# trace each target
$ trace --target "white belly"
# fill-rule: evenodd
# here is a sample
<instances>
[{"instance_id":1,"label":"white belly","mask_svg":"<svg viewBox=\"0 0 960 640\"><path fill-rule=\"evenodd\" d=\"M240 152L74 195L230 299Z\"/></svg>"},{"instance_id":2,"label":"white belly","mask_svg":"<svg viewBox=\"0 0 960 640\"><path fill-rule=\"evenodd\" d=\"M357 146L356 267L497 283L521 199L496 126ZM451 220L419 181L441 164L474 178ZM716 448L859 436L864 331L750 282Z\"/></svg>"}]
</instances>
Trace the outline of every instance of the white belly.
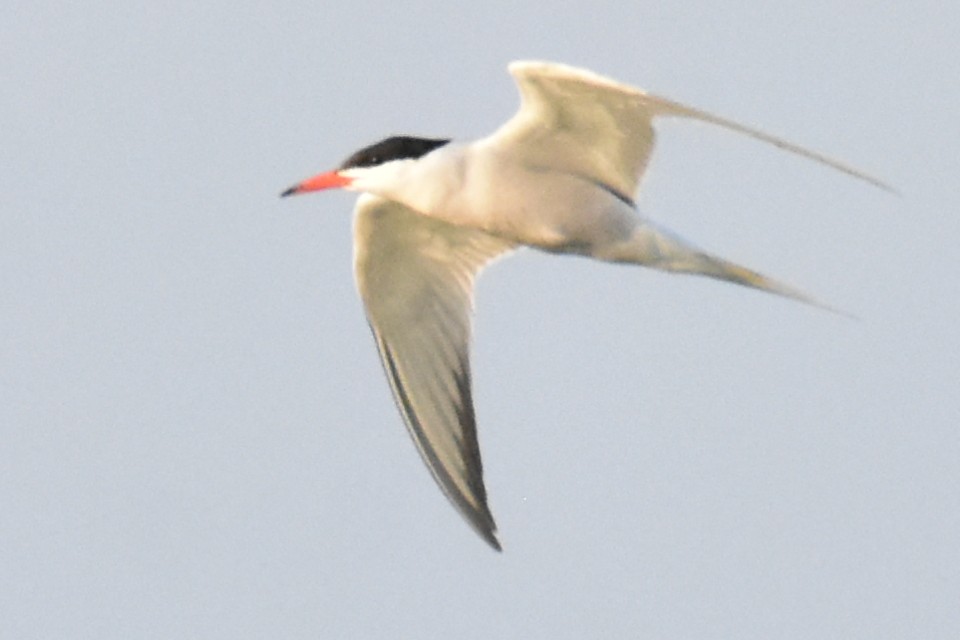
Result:
<instances>
[{"instance_id":1,"label":"white belly","mask_svg":"<svg viewBox=\"0 0 960 640\"><path fill-rule=\"evenodd\" d=\"M607 249L628 239L641 221L634 208L603 187L579 176L522 165L507 157L486 152L474 152L470 146L453 148L438 157L436 163L423 164L424 173L441 170L447 175L433 181L439 187L421 195L420 202L407 203L425 214L456 224L480 229L515 242L549 251L599 255Z\"/></svg>"}]
</instances>

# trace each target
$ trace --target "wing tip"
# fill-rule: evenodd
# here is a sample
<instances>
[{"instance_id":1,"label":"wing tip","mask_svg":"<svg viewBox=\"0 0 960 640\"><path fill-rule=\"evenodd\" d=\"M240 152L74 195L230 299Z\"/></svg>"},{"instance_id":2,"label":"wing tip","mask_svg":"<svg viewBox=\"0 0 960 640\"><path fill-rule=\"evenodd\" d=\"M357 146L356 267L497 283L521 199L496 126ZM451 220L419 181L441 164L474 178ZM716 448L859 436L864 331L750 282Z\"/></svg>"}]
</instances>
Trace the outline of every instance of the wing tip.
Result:
<instances>
[{"instance_id":1,"label":"wing tip","mask_svg":"<svg viewBox=\"0 0 960 640\"><path fill-rule=\"evenodd\" d=\"M432 468L428 465L432 473L446 496L466 522L476 533L482 539L495 551L502 552L502 547L497 534L497 526L488 505L484 489L482 485L479 493L474 491L467 494L459 492L454 485L449 485L445 483L437 472L442 470Z\"/></svg>"},{"instance_id":2,"label":"wing tip","mask_svg":"<svg viewBox=\"0 0 960 640\"><path fill-rule=\"evenodd\" d=\"M478 527L477 531L485 542L495 551L499 553L503 552L502 546L497 536L495 528L487 530L480 530Z\"/></svg>"},{"instance_id":3,"label":"wing tip","mask_svg":"<svg viewBox=\"0 0 960 640\"><path fill-rule=\"evenodd\" d=\"M670 115L697 119L706 122L744 134L777 147L783 150L806 158L869 184L895 196L901 196L900 191L887 182L851 165L821 153L806 148L755 128L694 108L682 104L670 99L650 94L639 88L597 73L587 69L561 63L539 60L517 60L508 64L508 70L517 80L533 76L562 79L579 79L595 85L602 86L621 92L637 95L658 103L657 115L665 116Z\"/></svg>"}]
</instances>

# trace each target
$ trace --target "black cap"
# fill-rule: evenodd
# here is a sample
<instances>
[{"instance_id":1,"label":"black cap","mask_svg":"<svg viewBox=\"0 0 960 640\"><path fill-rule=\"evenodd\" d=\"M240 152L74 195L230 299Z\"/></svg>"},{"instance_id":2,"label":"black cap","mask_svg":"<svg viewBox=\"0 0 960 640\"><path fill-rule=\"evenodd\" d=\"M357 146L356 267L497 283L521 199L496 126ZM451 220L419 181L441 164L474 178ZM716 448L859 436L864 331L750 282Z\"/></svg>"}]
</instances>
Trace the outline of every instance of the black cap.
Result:
<instances>
[{"instance_id":1,"label":"black cap","mask_svg":"<svg viewBox=\"0 0 960 640\"><path fill-rule=\"evenodd\" d=\"M438 148L448 143L451 139L432 139L407 136L393 136L359 150L343 161L339 168L340 170L357 167L373 167L391 161L401 159L417 159Z\"/></svg>"}]
</instances>

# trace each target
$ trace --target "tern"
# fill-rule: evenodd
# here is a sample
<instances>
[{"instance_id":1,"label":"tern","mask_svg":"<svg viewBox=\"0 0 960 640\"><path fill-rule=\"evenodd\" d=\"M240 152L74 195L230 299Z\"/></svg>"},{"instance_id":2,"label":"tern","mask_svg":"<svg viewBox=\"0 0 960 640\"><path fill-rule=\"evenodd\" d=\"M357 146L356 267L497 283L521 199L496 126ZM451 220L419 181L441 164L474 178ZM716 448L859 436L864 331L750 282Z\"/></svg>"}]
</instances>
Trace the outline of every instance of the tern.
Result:
<instances>
[{"instance_id":1,"label":"tern","mask_svg":"<svg viewBox=\"0 0 960 640\"><path fill-rule=\"evenodd\" d=\"M497 551L501 549L485 489L471 388L469 353L474 281L487 263L522 246L551 253L580 255L615 263L632 263L669 272L703 275L815 304L814 300L798 290L699 249L638 211L635 199L655 142L653 121L661 116L695 119L738 132L825 165L889 191L888 185L853 167L755 129L643 91L589 71L555 63L522 61L508 65L522 97L519 111L490 136L463 144L448 139L393 136L353 153L335 170L316 175L284 191L281 196L338 188L361 193L354 210L354 265L356 282L397 407L423 459L440 488L480 536Z\"/></svg>"}]
</instances>

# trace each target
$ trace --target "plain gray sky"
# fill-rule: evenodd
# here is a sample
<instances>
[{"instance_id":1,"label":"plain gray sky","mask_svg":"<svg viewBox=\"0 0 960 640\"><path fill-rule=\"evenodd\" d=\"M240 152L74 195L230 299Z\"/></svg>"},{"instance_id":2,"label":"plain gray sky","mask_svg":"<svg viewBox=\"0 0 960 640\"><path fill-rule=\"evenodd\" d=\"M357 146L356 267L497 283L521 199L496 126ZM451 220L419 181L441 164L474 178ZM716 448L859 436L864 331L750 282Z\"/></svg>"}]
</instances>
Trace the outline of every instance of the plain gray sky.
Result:
<instances>
[{"instance_id":1,"label":"plain gray sky","mask_svg":"<svg viewBox=\"0 0 960 640\"><path fill-rule=\"evenodd\" d=\"M960 401L958 145L960 17L950 2L693 3L393 2L8 2L0 7L0 593L0 638L960 638ZM788 281L861 318L853 320L729 285L528 252L499 263L479 282L474 389L487 482L505 553L492 553L449 506L424 469L393 405L352 283L349 193L279 200L278 191L390 133L480 137L512 114L518 101L505 64L523 57L572 63L768 130L881 175L903 192L899 198L722 130L666 121L639 206L707 249Z\"/></svg>"}]
</instances>

